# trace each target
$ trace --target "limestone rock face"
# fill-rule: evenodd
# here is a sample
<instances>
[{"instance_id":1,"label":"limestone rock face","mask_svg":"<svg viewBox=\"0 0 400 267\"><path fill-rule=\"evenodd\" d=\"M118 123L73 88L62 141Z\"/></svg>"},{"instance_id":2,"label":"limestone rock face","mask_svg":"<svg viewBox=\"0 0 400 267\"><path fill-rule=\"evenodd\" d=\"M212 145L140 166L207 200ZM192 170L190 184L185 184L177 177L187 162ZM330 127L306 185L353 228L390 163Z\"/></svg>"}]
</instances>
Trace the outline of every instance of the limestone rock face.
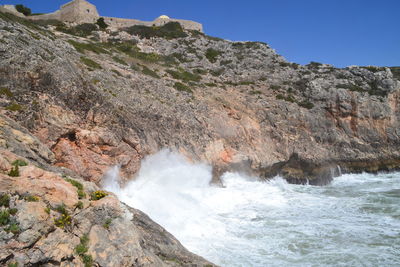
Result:
<instances>
[{"instance_id":1,"label":"limestone rock face","mask_svg":"<svg viewBox=\"0 0 400 267\"><path fill-rule=\"evenodd\" d=\"M16 158L26 166L20 166L18 176L13 177L0 172L0 194L1 202L0 210L2 218L0 225L0 263L5 266L12 263L17 263L21 266L85 266L89 262L96 266L214 266L200 257L189 252L171 235L141 212L129 207L122 203L111 193L106 193L104 197L100 199L92 198L91 194L99 189L95 184L64 176L35 167L33 163L23 158L9 152L0 154L5 161L10 161ZM78 194L78 188L77 183L81 185L83 194ZM4 212L10 215L4 220Z\"/></svg>"},{"instance_id":2,"label":"limestone rock face","mask_svg":"<svg viewBox=\"0 0 400 267\"><path fill-rule=\"evenodd\" d=\"M3 16L0 22L0 29L2 36L0 66L0 106L5 107L3 114L19 123L36 137L29 141L23 137L24 131L13 133L14 139L30 144L30 150L41 155L34 161L53 166L63 167L88 180L99 182L105 170L114 165L121 165L123 179L132 179L139 168L141 159L145 156L165 148L180 152L195 161L204 161L214 166L215 182L220 174L227 170L247 170L266 178L280 173L291 182L300 183L327 184L339 165L343 171L373 171L394 169L400 167L399 138L399 76L395 68L360 67L355 66L342 69L314 62L304 66L288 62L266 44L253 42L232 42L189 31L177 38L169 36L147 38L145 34L132 35L127 32L94 32L85 38L59 32L53 27L42 28L32 23L22 23ZM39 147L35 144L38 140L46 146ZM2 137L0 145L9 142Z\"/></svg>"}]
</instances>

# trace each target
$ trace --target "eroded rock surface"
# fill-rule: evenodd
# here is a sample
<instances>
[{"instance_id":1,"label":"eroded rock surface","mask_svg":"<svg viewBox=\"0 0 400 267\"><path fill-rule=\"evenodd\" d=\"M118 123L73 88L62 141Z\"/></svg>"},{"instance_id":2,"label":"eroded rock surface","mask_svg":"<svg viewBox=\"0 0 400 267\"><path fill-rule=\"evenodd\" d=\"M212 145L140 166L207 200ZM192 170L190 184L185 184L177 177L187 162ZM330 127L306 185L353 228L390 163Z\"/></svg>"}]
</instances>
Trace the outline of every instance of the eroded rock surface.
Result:
<instances>
[{"instance_id":1,"label":"eroded rock surface","mask_svg":"<svg viewBox=\"0 0 400 267\"><path fill-rule=\"evenodd\" d=\"M262 176L280 173L290 181L299 183L318 178L315 174L327 172L332 166L342 165L342 169L352 170L364 165L374 165L373 170L398 168L399 155L399 84L398 69L354 66L342 69L314 62L304 66L288 62L266 44L255 42L232 42L208 36L198 32L179 32L179 38L148 37L123 31L95 31L82 38L69 33L59 25L41 27L3 13L0 20L0 30L2 37L0 67L1 106L7 109L6 114L20 122L51 150L55 165L69 168L86 179L98 182L105 169L116 164L121 165L124 179L131 179L137 171L144 156L167 148L183 153L193 160L202 160L215 166L216 183L220 172L241 166ZM321 179L315 184L324 184L330 179ZM295 156L300 165L289 160Z\"/></svg>"},{"instance_id":2,"label":"eroded rock surface","mask_svg":"<svg viewBox=\"0 0 400 267\"><path fill-rule=\"evenodd\" d=\"M186 250L173 236L142 213L121 203L112 193L102 191L93 183L67 177L35 167L32 163L25 159L9 152L5 153L0 153L1 160L8 163L0 175L0 264L5 266L17 263L21 266L175 266L213 266L212 264ZM20 165L18 174L11 177L9 171L16 168L15 158L19 160Z\"/></svg>"}]
</instances>

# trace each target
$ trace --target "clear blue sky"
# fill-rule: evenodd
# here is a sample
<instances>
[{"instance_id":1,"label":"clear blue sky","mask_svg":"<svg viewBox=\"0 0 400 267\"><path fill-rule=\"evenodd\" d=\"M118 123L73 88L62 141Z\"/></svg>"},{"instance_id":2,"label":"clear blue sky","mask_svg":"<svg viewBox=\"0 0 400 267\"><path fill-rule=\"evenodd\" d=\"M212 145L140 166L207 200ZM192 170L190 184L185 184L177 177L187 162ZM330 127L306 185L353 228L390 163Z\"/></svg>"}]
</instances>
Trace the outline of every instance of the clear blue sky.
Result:
<instances>
[{"instance_id":1,"label":"clear blue sky","mask_svg":"<svg viewBox=\"0 0 400 267\"><path fill-rule=\"evenodd\" d=\"M245 1L231 0L120 0L88 0L98 7L99 13L104 16L135 18L145 20L152 20L162 14L177 18L194 20L202 23L207 34L231 40L245 40L266 42L280 54L290 61L305 64L314 61L332 64L338 67L355 65L400 66L400 0L249 0ZM23 4L31 8L33 12L48 12L56 10L59 6L68 1L58 0L0 0L0 4Z\"/></svg>"}]
</instances>

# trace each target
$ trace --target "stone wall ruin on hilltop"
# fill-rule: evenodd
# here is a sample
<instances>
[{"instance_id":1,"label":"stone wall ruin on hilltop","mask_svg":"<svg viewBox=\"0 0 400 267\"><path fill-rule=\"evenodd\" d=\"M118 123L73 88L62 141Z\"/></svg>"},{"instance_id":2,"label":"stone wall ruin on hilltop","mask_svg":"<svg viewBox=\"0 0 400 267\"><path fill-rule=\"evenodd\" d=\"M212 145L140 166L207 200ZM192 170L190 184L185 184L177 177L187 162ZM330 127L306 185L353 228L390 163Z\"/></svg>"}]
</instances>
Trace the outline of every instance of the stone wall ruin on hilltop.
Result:
<instances>
[{"instance_id":1,"label":"stone wall ruin on hilltop","mask_svg":"<svg viewBox=\"0 0 400 267\"><path fill-rule=\"evenodd\" d=\"M26 17L26 18L34 20L46 20L53 19L64 22L80 24L85 23L95 23L100 17L98 12L96 6L84 0L74 0L63 5L62 5L60 9L52 13ZM185 30L195 30L203 32L203 28L202 24L193 21L169 18L165 16L161 16L153 21L142 21L134 19L130 19L107 17L103 17L105 21L110 27L117 28L128 27L136 25L153 26L161 26L171 21L180 23ZM6 12L10 12L14 14L10 8L5 8L10 6L6 5L0 9Z\"/></svg>"}]
</instances>

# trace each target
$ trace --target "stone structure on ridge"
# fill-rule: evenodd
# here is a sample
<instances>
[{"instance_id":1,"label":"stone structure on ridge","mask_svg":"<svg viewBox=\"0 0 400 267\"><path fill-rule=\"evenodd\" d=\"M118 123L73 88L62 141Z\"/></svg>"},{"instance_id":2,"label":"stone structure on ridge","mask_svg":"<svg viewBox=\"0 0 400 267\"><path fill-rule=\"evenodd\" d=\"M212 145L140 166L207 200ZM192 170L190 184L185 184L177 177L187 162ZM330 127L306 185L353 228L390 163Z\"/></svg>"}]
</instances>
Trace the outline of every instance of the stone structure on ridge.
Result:
<instances>
[{"instance_id":1,"label":"stone structure on ridge","mask_svg":"<svg viewBox=\"0 0 400 267\"><path fill-rule=\"evenodd\" d=\"M26 18L34 20L47 20L52 19L59 20L63 22L80 24L85 23L94 23L101 17L98 12L96 6L85 0L74 0L61 6L61 8L55 12L41 15L31 16L27 16ZM153 26L161 26L169 22L179 22L185 30L195 30L203 32L203 27L200 23L188 20L174 19L164 15L163 15L152 21L142 21L134 19L129 19L109 17L103 17L106 23L110 26L115 28L128 27L136 25ZM24 15L16 11L15 7L12 5L0 6L0 10L12 13L16 15L24 17Z\"/></svg>"}]
</instances>

